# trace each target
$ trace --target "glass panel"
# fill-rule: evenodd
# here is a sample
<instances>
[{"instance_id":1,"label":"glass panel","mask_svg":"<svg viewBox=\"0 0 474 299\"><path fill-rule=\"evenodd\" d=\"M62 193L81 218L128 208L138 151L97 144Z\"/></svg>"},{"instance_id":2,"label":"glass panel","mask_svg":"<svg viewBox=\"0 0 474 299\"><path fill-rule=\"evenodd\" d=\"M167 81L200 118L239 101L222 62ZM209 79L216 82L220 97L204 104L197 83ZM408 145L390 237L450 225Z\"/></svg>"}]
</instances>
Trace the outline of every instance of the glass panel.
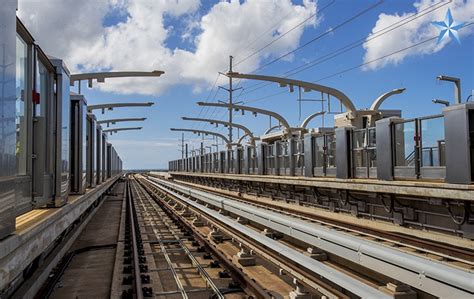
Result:
<instances>
[{"instance_id":1,"label":"glass panel","mask_svg":"<svg viewBox=\"0 0 474 299\"><path fill-rule=\"evenodd\" d=\"M283 168L289 168L289 159L288 146L288 142L281 142L280 145L280 156L279 154L280 162L280 167Z\"/></svg>"},{"instance_id":2,"label":"glass panel","mask_svg":"<svg viewBox=\"0 0 474 299\"><path fill-rule=\"evenodd\" d=\"M295 156L296 166L298 168L303 168L304 166L304 140L302 139L297 141L296 142L296 147L295 152L296 158Z\"/></svg>"},{"instance_id":3,"label":"glass panel","mask_svg":"<svg viewBox=\"0 0 474 299\"><path fill-rule=\"evenodd\" d=\"M314 137L315 142L314 149L314 166L317 167L323 167L324 165L324 154L325 156L324 149L324 141L325 137L323 136L319 136L315 138Z\"/></svg>"},{"instance_id":4,"label":"glass panel","mask_svg":"<svg viewBox=\"0 0 474 299\"><path fill-rule=\"evenodd\" d=\"M377 167L377 163L376 158L377 160L376 149L376 132L375 128L368 128L368 138L367 151L369 163L369 167Z\"/></svg>"},{"instance_id":5,"label":"glass panel","mask_svg":"<svg viewBox=\"0 0 474 299\"><path fill-rule=\"evenodd\" d=\"M17 169L19 175L26 174L27 156L27 124L26 120L27 112L27 107L26 103L27 95L26 87L27 79L27 45L17 34L16 41L16 115L15 119L16 123L16 147Z\"/></svg>"},{"instance_id":6,"label":"glass panel","mask_svg":"<svg viewBox=\"0 0 474 299\"><path fill-rule=\"evenodd\" d=\"M328 134L327 136L326 134L327 160L327 167L336 167L336 139L335 134Z\"/></svg>"},{"instance_id":7,"label":"glass panel","mask_svg":"<svg viewBox=\"0 0 474 299\"><path fill-rule=\"evenodd\" d=\"M445 166L444 155L445 150L444 125L444 117L435 117L437 118L424 119L420 120L421 132L421 167L432 166Z\"/></svg>"},{"instance_id":8,"label":"glass panel","mask_svg":"<svg viewBox=\"0 0 474 299\"><path fill-rule=\"evenodd\" d=\"M395 166L408 166L415 167L415 152L416 148L415 139L415 121L410 121L408 122L398 123L394 125L394 138Z\"/></svg>"},{"instance_id":9,"label":"glass panel","mask_svg":"<svg viewBox=\"0 0 474 299\"><path fill-rule=\"evenodd\" d=\"M36 77L35 90L39 95L39 102L34 107L34 116L46 116L46 112L44 107L49 95L48 90L49 92L49 73L46 67L38 60L36 68Z\"/></svg>"},{"instance_id":10,"label":"glass panel","mask_svg":"<svg viewBox=\"0 0 474 299\"><path fill-rule=\"evenodd\" d=\"M362 130L355 130L353 133L353 148L355 149L359 149L364 148L366 140L366 130L364 129Z\"/></svg>"}]
</instances>

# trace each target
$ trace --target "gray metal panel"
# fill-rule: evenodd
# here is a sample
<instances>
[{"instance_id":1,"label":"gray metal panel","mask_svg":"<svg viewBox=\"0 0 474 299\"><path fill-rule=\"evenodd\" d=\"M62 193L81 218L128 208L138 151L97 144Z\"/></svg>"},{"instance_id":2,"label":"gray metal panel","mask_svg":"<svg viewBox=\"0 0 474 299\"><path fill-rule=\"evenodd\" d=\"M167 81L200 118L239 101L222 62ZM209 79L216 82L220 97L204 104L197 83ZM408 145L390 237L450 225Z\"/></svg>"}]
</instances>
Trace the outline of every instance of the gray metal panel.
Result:
<instances>
[{"instance_id":1,"label":"gray metal panel","mask_svg":"<svg viewBox=\"0 0 474 299\"><path fill-rule=\"evenodd\" d=\"M377 163L377 178L380 180L385 180L389 181L393 180L393 163L392 138L392 134L391 123L394 118L390 117L391 118L386 118L376 121L375 125L376 127L376 147L377 157L376 155Z\"/></svg>"},{"instance_id":2,"label":"gray metal panel","mask_svg":"<svg viewBox=\"0 0 474 299\"><path fill-rule=\"evenodd\" d=\"M241 162L242 148L237 147L237 148L234 149L234 173L236 174L240 174L241 172Z\"/></svg>"},{"instance_id":3,"label":"gray metal panel","mask_svg":"<svg viewBox=\"0 0 474 299\"><path fill-rule=\"evenodd\" d=\"M105 132L103 132L102 135L102 158L101 163L102 161L101 177L101 181L104 182L107 180L106 174L107 172L107 136Z\"/></svg>"},{"instance_id":4,"label":"gray metal panel","mask_svg":"<svg viewBox=\"0 0 474 299\"><path fill-rule=\"evenodd\" d=\"M308 133L304 135L304 163L305 167L304 174L305 177L313 177L314 175L314 169L313 164L314 166L313 157L313 138L312 134Z\"/></svg>"},{"instance_id":5,"label":"gray metal panel","mask_svg":"<svg viewBox=\"0 0 474 299\"><path fill-rule=\"evenodd\" d=\"M16 111L15 91L16 73L15 74L16 66L15 62L16 48L16 1L2 1L2 5L0 5L0 40L2 44L0 51L1 62L3 67L0 73L0 84L2 84L2 92L0 95L0 109L2 116L0 120L1 133L0 138L0 233L0 239L8 235L15 230L15 175L17 174L16 151L16 125L15 121Z\"/></svg>"},{"instance_id":6,"label":"gray metal panel","mask_svg":"<svg viewBox=\"0 0 474 299\"><path fill-rule=\"evenodd\" d=\"M351 148L350 139L350 134L349 134L353 127L343 127L339 128L336 128L335 132L336 134L336 178L346 179L350 177L351 168L350 159Z\"/></svg>"},{"instance_id":7,"label":"gray metal panel","mask_svg":"<svg viewBox=\"0 0 474 299\"><path fill-rule=\"evenodd\" d=\"M55 166L54 185L54 199L53 206L58 207L66 204L70 188L69 184L70 182L70 114L70 87L69 72L63 61L59 59L51 59L51 62L55 68L56 78L56 96L55 100L56 112L56 118L54 121L54 125L56 128L56 132L55 141L56 145L54 155Z\"/></svg>"},{"instance_id":8,"label":"gray metal panel","mask_svg":"<svg viewBox=\"0 0 474 299\"><path fill-rule=\"evenodd\" d=\"M291 176L295 176L295 168L296 164L295 157L295 153L296 147L295 142L296 142L294 138L293 137L288 139L288 146L289 164L289 170L287 170L287 174Z\"/></svg>"},{"instance_id":9,"label":"gray metal panel","mask_svg":"<svg viewBox=\"0 0 474 299\"><path fill-rule=\"evenodd\" d=\"M274 175L280 175L280 161L279 156L281 152L281 142L279 141L275 141L273 149L274 163Z\"/></svg>"},{"instance_id":10,"label":"gray metal panel","mask_svg":"<svg viewBox=\"0 0 474 299\"><path fill-rule=\"evenodd\" d=\"M98 185L102 183L101 171L102 167L101 160L102 162L102 129L100 125L96 123L96 136L95 140L96 152L96 167L95 171L96 177L96 184Z\"/></svg>"},{"instance_id":11,"label":"gray metal panel","mask_svg":"<svg viewBox=\"0 0 474 299\"><path fill-rule=\"evenodd\" d=\"M87 187L91 188L95 187L97 182L96 171L96 165L97 167L96 160L97 155L96 153L97 149L96 140L96 117L92 114L88 113L87 116Z\"/></svg>"},{"instance_id":12,"label":"gray metal panel","mask_svg":"<svg viewBox=\"0 0 474 299\"><path fill-rule=\"evenodd\" d=\"M249 153L250 149L250 146L244 146L243 153L243 163L241 171L242 174L249 174L250 160L249 161L250 157Z\"/></svg>"},{"instance_id":13,"label":"gray metal panel","mask_svg":"<svg viewBox=\"0 0 474 299\"><path fill-rule=\"evenodd\" d=\"M257 145L256 151L257 155L258 167L257 174L259 175L263 175L264 173L265 166L264 151L264 143L261 143Z\"/></svg>"},{"instance_id":14,"label":"gray metal panel","mask_svg":"<svg viewBox=\"0 0 474 299\"><path fill-rule=\"evenodd\" d=\"M445 150L446 172L446 182L450 183L469 184L474 180L471 174L474 161L471 161L470 147L474 140L470 140L469 127L469 110L474 110L474 103L467 103L448 107L443 109L445 133Z\"/></svg>"},{"instance_id":15,"label":"gray metal panel","mask_svg":"<svg viewBox=\"0 0 474 299\"><path fill-rule=\"evenodd\" d=\"M81 194L85 193L86 185L85 175L86 171L84 168L84 151L87 151L87 144L84 144L84 138L87 133L84 129L84 123L87 122L86 115L86 103L85 98L81 95L71 95L71 122L70 126L71 130L70 135L70 145L71 153L70 151L71 187L71 192L74 193Z\"/></svg>"}]
</instances>

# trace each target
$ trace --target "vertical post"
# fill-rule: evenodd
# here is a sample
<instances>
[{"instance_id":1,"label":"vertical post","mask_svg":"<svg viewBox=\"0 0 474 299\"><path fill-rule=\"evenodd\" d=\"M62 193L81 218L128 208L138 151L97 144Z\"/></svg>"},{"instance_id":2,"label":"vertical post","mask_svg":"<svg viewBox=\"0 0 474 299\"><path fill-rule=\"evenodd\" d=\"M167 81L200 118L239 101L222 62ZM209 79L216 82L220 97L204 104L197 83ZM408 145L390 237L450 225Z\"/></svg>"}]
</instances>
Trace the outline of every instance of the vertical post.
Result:
<instances>
[{"instance_id":1,"label":"vertical post","mask_svg":"<svg viewBox=\"0 0 474 299\"><path fill-rule=\"evenodd\" d=\"M233 141L232 128L232 116L233 110L232 106L233 102L233 88L232 83L233 80L231 76L229 76L229 121L230 125L229 126L229 141L232 145ZM232 64L233 56L229 56L229 72L232 72Z\"/></svg>"},{"instance_id":2,"label":"vertical post","mask_svg":"<svg viewBox=\"0 0 474 299\"><path fill-rule=\"evenodd\" d=\"M182 159L184 159L184 133L182 133L181 145Z\"/></svg>"}]
</instances>

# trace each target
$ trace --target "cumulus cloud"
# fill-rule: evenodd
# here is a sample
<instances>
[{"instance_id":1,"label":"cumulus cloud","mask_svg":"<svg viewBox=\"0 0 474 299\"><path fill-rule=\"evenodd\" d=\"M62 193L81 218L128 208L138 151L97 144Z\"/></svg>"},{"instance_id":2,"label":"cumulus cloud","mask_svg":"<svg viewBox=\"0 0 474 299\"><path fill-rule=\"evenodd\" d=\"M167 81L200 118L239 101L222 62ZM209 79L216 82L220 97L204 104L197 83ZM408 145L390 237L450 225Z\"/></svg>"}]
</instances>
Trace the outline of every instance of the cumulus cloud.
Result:
<instances>
[{"instance_id":1,"label":"cumulus cloud","mask_svg":"<svg viewBox=\"0 0 474 299\"><path fill-rule=\"evenodd\" d=\"M109 80L107 84L99 86L104 90L124 93L159 94L174 84L190 84L197 90L208 88L214 81L217 72L226 70L228 66L228 55L235 55L237 61L253 51L244 47L257 39L261 41L256 46L260 46L316 13L317 7L315 2L306 0L300 5L295 5L289 0L248 0L243 2L236 0L217 2L205 15L199 16L200 0L86 0L82 1L70 0L19 0L19 15L47 53L64 59L70 68L75 72L106 70L163 70L167 73L161 79L147 78L137 78ZM316 19L314 19L240 65L238 71L249 71L257 67L263 58L276 56L297 47L305 27L316 25ZM192 48L169 48L167 44L177 25L184 28L181 38L192 43ZM119 7L125 17L121 22L105 27L103 21L108 12ZM267 30L276 20L282 20L274 30ZM173 25L165 25L165 17L172 18Z\"/></svg>"},{"instance_id":2,"label":"cumulus cloud","mask_svg":"<svg viewBox=\"0 0 474 299\"><path fill-rule=\"evenodd\" d=\"M422 0L414 3L415 12L407 12L400 14L397 13L392 15L384 13L380 14L376 23L363 46L365 50L364 62L368 62L401 49L415 44L439 34L439 29L431 24L434 21L444 21L447 10L450 8L454 19L460 22L473 22L473 1L455 0L448 4L436 10L410 22L378 38L370 39L372 35L382 32L391 25L413 16L434 4L434 8L440 6L440 1L436 0ZM373 70L381 68L387 65L395 65L401 63L405 58L413 56L431 54L442 50L449 40L445 40L438 44L435 41L412 48L366 65L365 70ZM459 31L460 38L470 34L474 31L474 26L469 26Z\"/></svg>"}]
</instances>

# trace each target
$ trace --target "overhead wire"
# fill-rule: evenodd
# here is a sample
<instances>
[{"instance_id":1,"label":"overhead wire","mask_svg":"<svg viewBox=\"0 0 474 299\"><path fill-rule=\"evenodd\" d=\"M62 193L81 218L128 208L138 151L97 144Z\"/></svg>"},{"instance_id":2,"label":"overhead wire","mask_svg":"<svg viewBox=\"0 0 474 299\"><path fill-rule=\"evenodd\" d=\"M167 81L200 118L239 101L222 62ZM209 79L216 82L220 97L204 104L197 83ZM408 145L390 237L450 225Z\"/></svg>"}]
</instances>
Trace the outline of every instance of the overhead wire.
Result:
<instances>
[{"instance_id":1,"label":"overhead wire","mask_svg":"<svg viewBox=\"0 0 474 299\"><path fill-rule=\"evenodd\" d=\"M281 74L286 77L297 74L324 62L331 60L367 42L369 42L386 34L405 25L450 3L452 0L449 1L441 1L429 6L415 14L407 17L391 24L377 31L370 34L367 38L365 37L354 41L327 54L312 60ZM248 94L267 86L271 85L272 83L262 82L249 86L246 93L244 95Z\"/></svg>"}]
</instances>

